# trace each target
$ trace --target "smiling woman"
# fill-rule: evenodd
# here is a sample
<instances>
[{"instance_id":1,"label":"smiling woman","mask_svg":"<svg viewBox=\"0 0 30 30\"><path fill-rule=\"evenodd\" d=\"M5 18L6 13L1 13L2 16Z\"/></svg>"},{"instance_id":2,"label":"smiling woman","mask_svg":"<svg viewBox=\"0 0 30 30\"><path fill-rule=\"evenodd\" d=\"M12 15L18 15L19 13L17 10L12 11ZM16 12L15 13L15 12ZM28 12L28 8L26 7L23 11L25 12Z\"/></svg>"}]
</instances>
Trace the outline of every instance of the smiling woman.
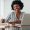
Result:
<instances>
[{"instance_id":1,"label":"smiling woman","mask_svg":"<svg viewBox=\"0 0 30 30\"><path fill-rule=\"evenodd\" d=\"M12 8L12 10L14 11L9 14L6 19L7 21L6 22L9 22L10 24L12 24L12 27L13 27L12 30L14 30L16 28L16 30L20 30L21 29L21 25L20 26L21 22L23 20L24 13L20 11L23 9L24 6L23 3L21 1L12 1L11 8ZM18 24L18 26L15 26L15 24ZM17 27L17 28L16 27ZM19 28L20 27L20 28Z\"/></svg>"}]
</instances>

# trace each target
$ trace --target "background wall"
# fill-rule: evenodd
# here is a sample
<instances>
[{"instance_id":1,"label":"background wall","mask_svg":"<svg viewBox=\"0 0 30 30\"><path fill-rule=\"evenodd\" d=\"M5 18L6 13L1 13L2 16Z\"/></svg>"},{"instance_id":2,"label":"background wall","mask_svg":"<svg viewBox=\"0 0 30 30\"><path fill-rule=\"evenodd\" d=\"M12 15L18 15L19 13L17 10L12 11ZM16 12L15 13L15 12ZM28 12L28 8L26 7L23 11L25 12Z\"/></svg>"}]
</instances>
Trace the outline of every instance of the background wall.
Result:
<instances>
[{"instance_id":1,"label":"background wall","mask_svg":"<svg viewBox=\"0 0 30 30\"><path fill-rule=\"evenodd\" d=\"M3 16L4 18L4 0L0 0L0 20Z\"/></svg>"}]
</instances>

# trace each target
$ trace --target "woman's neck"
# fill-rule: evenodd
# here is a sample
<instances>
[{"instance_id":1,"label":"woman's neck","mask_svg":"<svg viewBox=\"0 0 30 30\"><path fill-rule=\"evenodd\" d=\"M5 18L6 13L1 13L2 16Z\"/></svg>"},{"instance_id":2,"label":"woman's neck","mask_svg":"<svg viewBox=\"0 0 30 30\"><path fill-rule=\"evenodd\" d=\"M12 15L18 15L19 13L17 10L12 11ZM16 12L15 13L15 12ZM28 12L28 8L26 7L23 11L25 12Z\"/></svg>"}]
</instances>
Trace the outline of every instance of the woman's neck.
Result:
<instances>
[{"instance_id":1,"label":"woman's neck","mask_svg":"<svg viewBox=\"0 0 30 30\"><path fill-rule=\"evenodd\" d=\"M21 11L17 12L16 11L16 16L19 20L20 14L21 16Z\"/></svg>"},{"instance_id":2,"label":"woman's neck","mask_svg":"<svg viewBox=\"0 0 30 30\"><path fill-rule=\"evenodd\" d=\"M21 12L22 11L17 11L16 14L20 14Z\"/></svg>"}]
</instances>

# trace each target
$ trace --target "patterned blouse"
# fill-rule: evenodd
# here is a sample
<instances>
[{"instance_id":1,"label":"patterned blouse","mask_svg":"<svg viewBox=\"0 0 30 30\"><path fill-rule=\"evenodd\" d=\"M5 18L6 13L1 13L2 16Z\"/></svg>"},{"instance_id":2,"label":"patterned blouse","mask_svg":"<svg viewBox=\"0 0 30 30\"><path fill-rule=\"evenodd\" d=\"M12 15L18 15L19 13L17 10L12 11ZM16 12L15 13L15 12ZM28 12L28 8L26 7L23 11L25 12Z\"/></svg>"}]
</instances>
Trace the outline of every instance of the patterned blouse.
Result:
<instances>
[{"instance_id":1,"label":"patterned blouse","mask_svg":"<svg viewBox=\"0 0 30 30\"><path fill-rule=\"evenodd\" d=\"M15 21L19 19L16 17L16 14L15 11L12 12L7 16L6 20L7 20L7 22L12 22L12 21ZM23 17L24 17L24 13L23 12L21 12L21 15L20 15L19 20L21 20L21 24L23 23ZM20 26L21 26L21 25Z\"/></svg>"}]
</instances>

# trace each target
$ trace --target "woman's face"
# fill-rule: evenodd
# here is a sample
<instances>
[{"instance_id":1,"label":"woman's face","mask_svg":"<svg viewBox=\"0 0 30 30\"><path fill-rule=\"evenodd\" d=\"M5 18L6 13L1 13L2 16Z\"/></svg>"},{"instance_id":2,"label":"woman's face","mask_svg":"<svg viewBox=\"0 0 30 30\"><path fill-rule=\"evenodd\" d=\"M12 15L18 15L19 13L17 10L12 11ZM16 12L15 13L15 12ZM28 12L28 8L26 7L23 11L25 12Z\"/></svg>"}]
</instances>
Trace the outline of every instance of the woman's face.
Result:
<instances>
[{"instance_id":1,"label":"woman's face","mask_svg":"<svg viewBox=\"0 0 30 30\"><path fill-rule=\"evenodd\" d=\"M18 4L14 4L13 7L15 11L20 11L20 6Z\"/></svg>"}]
</instances>

